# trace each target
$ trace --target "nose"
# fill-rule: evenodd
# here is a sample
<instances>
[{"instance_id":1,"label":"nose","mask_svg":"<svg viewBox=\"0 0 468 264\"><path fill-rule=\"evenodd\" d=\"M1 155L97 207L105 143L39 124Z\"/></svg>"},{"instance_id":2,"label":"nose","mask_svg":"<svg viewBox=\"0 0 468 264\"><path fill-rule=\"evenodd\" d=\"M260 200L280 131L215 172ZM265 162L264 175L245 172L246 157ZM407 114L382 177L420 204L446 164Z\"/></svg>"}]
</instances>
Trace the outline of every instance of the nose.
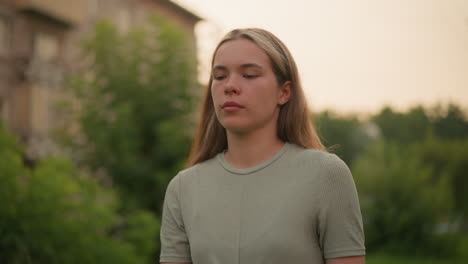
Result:
<instances>
[{"instance_id":1,"label":"nose","mask_svg":"<svg viewBox=\"0 0 468 264\"><path fill-rule=\"evenodd\" d=\"M224 93L227 95L235 94L239 94L240 92L239 85L234 76L230 76L227 80L224 86Z\"/></svg>"}]
</instances>

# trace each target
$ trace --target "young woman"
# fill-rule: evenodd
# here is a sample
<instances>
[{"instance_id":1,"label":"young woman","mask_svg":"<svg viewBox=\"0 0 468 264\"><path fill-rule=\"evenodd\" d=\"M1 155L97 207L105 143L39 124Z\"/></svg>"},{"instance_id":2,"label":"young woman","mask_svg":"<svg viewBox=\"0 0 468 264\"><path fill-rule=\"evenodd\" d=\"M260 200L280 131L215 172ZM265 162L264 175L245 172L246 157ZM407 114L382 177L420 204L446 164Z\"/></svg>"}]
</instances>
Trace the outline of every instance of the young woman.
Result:
<instances>
[{"instance_id":1,"label":"young woman","mask_svg":"<svg viewBox=\"0 0 468 264\"><path fill-rule=\"evenodd\" d=\"M161 230L161 263L232 264L317 264L321 263L348 264L360 264L365 262L364 238L361 215L355 185L348 167L335 155L326 152L311 122L295 62L285 45L272 34L262 29L235 29L226 35L216 48L212 62L212 73L204 100L200 123L189 160L190 167L180 172L169 184L166 192Z\"/></svg>"}]
</instances>

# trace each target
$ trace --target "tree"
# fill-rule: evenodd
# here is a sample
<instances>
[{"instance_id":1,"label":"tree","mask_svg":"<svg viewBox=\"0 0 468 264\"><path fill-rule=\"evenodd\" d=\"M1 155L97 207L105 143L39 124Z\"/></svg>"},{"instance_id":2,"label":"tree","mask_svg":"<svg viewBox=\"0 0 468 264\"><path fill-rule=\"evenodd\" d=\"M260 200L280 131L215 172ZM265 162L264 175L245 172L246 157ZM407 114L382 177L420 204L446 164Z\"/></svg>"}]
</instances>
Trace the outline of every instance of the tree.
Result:
<instances>
[{"instance_id":1,"label":"tree","mask_svg":"<svg viewBox=\"0 0 468 264\"><path fill-rule=\"evenodd\" d=\"M35 168L26 167L23 162L23 153L13 136L6 132L0 122L0 198L2 202L0 206L0 263L116 263L137 263L148 262L149 253L140 254L141 249L137 248L136 238L143 239L149 235L156 236L158 224L156 220L147 221L138 226L128 227L122 230L122 236L118 237L109 232L121 222L130 222L117 213L118 201L112 191L101 187L92 179L82 174L67 160L56 158L50 158L40 161ZM138 233L147 232L145 236L131 234Z\"/></svg>"},{"instance_id":2,"label":"tree","mask_svg":"<svg viewBox=\"0 0 468 264\"><path fill-rule=\"evenodd\" d=\"M468 138L468 122L467 115L461 108L461 107L454 104L450 104L445 107L438 105L429 110L430 114L433 119L434 133L438 138L445 139L461 139Z\"/></svg>"},{"instance_id":3,"label":"tree","mask_svg":"<svg viewBox=\"0 0 468 264\"><path fill-rule=\"evenodd\" d=\"M468 178L466 177L468 169L468 138L462 139L443 140L433 138L429 138L424 141L413 145L409 148L412 153L418 153L425 165L431 167L434 172L434 177L437 179L441 177L447 177L451 186L451 195L454 202L453 213L452 213L461 224L459 231L468 232L468 191Z\"/></svg>"},{"instance_id":4,"label":"tree","mask_svg":"<svg viewBox=\"0 0 468 264\"><path fill-rule=\"evenodd\" d=\"M367 133L365 128L367 124L360 121L354 116L340 116L330 110L318 113L315 117L318 131L324 145L339 156L348 164L352 164L353 160L359 156L373 141L373 137Z\"/></svg>"},{"instance_id":5,"label":"tree","mask_svg":"<svg viewBox=\"0 0 468 264\"><path fill-rule=\"evenodd\" d=\"M454 244L449 244L436 234L436 229L440 224L450 220L452 204L451 187L449 180L449 176L445 174L435 177L433 169L425 164L420 154L398 145L386 142L381 142L372 147L357 160L352 167L360 199L366 233L366 243L369 251L384 250L389 250L394 252L414 254L416 252L430 254L440 254L447 253Z\"/></svg>"},{"instance_id":6,"label":"tree","mask_svg":"<svg viewBox=\"0 0 468 264\"><path fill-rule=\"evenodd\" d=\"M388 141L391 141L395 143L406 144L423 140L425 138L431 134L432 126L431 122L426 113L426 110L421 106L417 106L412 108L406 113L395 112L391 107L385 107L376 115L372 119L380 128L382 137Z\"/></svg>"},{"instance_id":7,"label":"tree","mask_svg":"<svg viewBox=\"0 0 468 264\"><path fill-rule=\"evenodd\" d=\"M134 29L125 35L120 35L114 26L105 22L98 24L94 33L85 44L85 56L91 63L73 77L72 85L80 102L79 122L84 140L74 142L71 148L80 159L80 165L90 168L96 175L104 171L125 202L125 210L136 208L148 209L160 216L166 184L182 167L188 152L192 124L193 94L196 87L195 60L193 48L182 29L158 17L153 17L146 27Z\"/></svg>"},{"instance_id":8,"label":"tree","mask_svg":"<svg viewBox=\"0 0 468 264\"><path fill-rule=\"evenodd\" d=\"M401 144L409 144L423 141L429 137L434 137L447 140L468 138L468 121L465 113L460 106L454 104L450 104L446 106L439 105L429 108L420 106L416 106L410 109L406 112L396 112L390 107L385 107L371 119L380 127L383 136L386 140Z\"/></svg>"}]
</instances>

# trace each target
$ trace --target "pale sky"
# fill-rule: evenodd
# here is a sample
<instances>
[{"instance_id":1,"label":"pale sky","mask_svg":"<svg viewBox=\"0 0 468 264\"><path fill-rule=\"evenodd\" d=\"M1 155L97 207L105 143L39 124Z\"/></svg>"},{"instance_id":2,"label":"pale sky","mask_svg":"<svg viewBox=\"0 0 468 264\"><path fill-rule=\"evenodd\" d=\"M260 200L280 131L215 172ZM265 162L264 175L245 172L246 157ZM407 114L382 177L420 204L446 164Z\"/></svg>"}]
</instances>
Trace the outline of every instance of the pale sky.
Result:
<instances>
[{"instance_id":1,"label":"pale sky","mask_svg":"<svg viewBox=\"0 0 468 264\"><path fill-rule=\"evenodd\" d=\"M468 107L468 0L289 0L285 1L267 0L172 0L206 19L197 25L196 32L198 38L201 80L206 83L210 57L217 42L230 29L241 27L259 27L269 30L285 42L295 58L299 68L304 88L313 110L317 111L330 108L343 112L359 112L376 111L386 104L401 109L417 104L433 105L437 102L453 101L466 108Z\"/></svg>"}]
</instances>

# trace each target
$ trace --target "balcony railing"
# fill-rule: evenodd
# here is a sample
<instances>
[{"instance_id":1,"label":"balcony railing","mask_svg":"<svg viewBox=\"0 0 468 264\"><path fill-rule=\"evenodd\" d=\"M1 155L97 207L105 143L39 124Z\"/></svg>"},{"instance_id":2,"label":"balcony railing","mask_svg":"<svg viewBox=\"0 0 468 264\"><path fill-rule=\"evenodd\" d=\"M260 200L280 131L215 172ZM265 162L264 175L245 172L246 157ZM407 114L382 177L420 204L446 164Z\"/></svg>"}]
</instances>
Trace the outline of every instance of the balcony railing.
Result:
<instances>
[{"instance_id":1,"label":"balcony railing","mask_svg":"<svg viewBox=\"0 0 468 264\"><path fill-rule=\"evenodd\" d=\"M36 58L37 59L30 59L29 63L25 69L25 75L26 79L30 82L39 84L50 89L59 88L63 85L63 83L66 71L65 66L61 63L50 62L41 60Z\"/></svg>"}]
</instances>

